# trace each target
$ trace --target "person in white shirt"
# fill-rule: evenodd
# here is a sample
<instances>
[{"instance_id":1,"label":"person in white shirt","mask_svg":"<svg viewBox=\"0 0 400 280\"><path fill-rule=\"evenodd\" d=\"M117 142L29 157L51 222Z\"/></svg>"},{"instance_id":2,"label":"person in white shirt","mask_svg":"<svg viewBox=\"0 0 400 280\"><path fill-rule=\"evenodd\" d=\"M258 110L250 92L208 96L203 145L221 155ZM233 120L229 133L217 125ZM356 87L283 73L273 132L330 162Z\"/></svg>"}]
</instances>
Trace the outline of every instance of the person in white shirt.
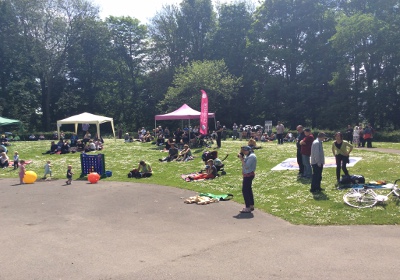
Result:
<instances>
[{"instance_id":1,"label":"person in white shirt","mask_svg":"<svg viewBox=\"0 0 400 280\"><path fill-rule=\"evenodd\" d=\"M322 173L325 162L324 152L322 144L326 136L323 132L320 132L317 137L317 139L313 141L311 148L311 160L312 172L313 170L310 192L314 193L324 191L321 187Z\"/></svg>"}]
</instances>

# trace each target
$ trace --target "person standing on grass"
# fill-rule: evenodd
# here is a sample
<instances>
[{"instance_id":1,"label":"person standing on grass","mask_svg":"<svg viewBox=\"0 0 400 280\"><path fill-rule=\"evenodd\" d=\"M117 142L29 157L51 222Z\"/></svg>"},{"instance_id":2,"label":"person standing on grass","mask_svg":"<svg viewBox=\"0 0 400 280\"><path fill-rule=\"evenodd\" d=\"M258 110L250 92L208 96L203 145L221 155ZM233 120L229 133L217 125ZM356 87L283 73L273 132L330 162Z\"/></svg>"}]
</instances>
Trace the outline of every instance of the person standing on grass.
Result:
<instances>
[{"instance_id":1,"label":"person standing on grass","mask_svg":"<svg viewBox=\"0 0 400 280\"><path fill-rule=\"evenodd\" d=\"M343 135L340 131L335 134L335 140L332 144L332 152L335 157L336 161L336 173L337 181L339 184L341 169L342 169L346 176L349 176L349 173L346 167L346 164L349 163L349 156L351 152L353 149L353 145L352 145L346 141L343 140Z\"/></svg>"},{"instance_id":2,"label":"person standing on grass","mask_svg":"<svg viewBox=\"0 0 400 280\"><path fill-rule=\"evenodd\" d=\"M252 189L252 182L255 176L255 172L257 163L257 159L255 154L252 151L251 147L247 146L243 146L240 153L237 155L240 160L242 165L242 174L243 178L242 187L242 192L245 203L245 208L239 211L242 213L251 213L254 209L254 197Z\"/></svg>"},{"instance_id":3,"label":"person standing on grass","mask_svg":"<svg viewBox=\"0 0 400 280\"><path fill-rule=\"evenodd\" d=\"M304 131L305 135L304 139L300 141L301 149L302 161L304 168L304 172L302 176L302 177L310 179L312 176L312 172L310 163L311 149L312 144L314 140L314 137L311 132L311 129L307 128Z\"/></svg>"},{"instance_id":4,"label":"person standing on grass","mask_svg":"<svg viewBox=\"0 0 400 280\"><path fill-rule=\"evenodd\" d=\"M299 167L299 171L298 176L302 176L304 172L304 166L302 162L302 158L300 141L304 139L305 136L303 127L302 125L298 125L296 129L298 133L296 140L297 154L296 153L297 158L297 162Z\"/></svg>"},{"instance_id":5,"label":"person standing on grass","mask_svg":"<svg viewBox=\"0 0 400 280\"><path fill-rule=\"evenodd\" d=\"M352 144L353 137L353 133L354 131L350 124L347 126L346 133L346 137L345 141L346 140L350 143Z\"/></svg>"},{"instance_id":6,"label":"person standing on grass","mask_svg":"<svg viewBox=\"0 0 400 280\"><path fill-rule=\"evenodd\" d=\"M365 141L367 144L367 148L372 148L372 140L374 131L371 125L372 124L369 124L365 127L364 132L364 137Z\"/></svg>"},{"instance_id":7,"label":"person standing on grass","mask_svg":"<svg viewBox=\"0 0 400 280\"><path fill-rule=\"evenodd\" d=\"M239 136L239 140L242 141L244 129L242 124L241 123L238 129Z\"/></svg>"},{"instance_id":8,"label":"person standing on grass","mask_svg":"<svg viewBox=\"0 0 400 280\"><path fill-rule=\"evenodd\" d=\"M19 165L19 156L18 151L15 151L14 154L14 170L18 169Z\"/></svg>"},{"instance_id":9,"label":"person standing on grass","mask_svg":"<svg viewBox=\"0 0 400 280\"><path fill-rule=\"evenodd\" d=\"M359 126L356 125L353 130L353 144L355 148L359 147L360 139L360 130Z\"/></svg>"},{"instance_id":10,"label":"person standing on grass","mask_svg":"<svg viewBox=\"0 0 400 280\"><path fill-rule=\"evenodd\" d=\"M276 135L278 142L278 144L283 144L284 131L285 129L284 125L279 121L276 127L277 132Z\"/></svg>"},{"instance_id":11,"label":"person standing on grass","mask_svg":"<svg viewBox=\"0 0 400 280\"><path fill-rule=\"evenodd\" d=\"M238 127L236 123L234 123L232 128L233 134L233 135L232 139L235 140L237 139L238 133Z\"/></svg>"},{"instance_id":12,"label":"person standing on grass","mask_svg":"<svg viewBox=\"0 0 400 280\"><path fill-rule=\"evenodd\" d=\"M217 121L216 126L217 139L216 140L218 148L221 148L221 142L222 138L223 126L219 123L221 122Z\"/></svg>"},{"instance_id":13,"label":"person standing on grass","mask_svg":"<svg viewBox=\"0 0 400 280\"><path fill-rule=\"evenodd\" d=\"M317 139L313 141L311 149L311 164L313 173L312 175L312 179L310 191L311 192L313 193L323 191L321 187L322 176L323 166L325 164L325 160L323 146L323 141L326 137L325 133L321 132L317 135Z\"/></svg>"}]
</instances>

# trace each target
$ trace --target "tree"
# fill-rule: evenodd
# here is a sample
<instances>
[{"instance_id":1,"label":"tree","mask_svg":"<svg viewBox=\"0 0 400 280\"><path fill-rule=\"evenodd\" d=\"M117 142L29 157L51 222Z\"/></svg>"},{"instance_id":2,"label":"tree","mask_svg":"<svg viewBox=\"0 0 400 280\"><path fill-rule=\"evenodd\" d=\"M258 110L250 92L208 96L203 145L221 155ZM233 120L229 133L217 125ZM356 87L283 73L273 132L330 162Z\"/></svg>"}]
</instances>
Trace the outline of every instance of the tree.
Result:
<instances>
[{"instance_id":1,"label":"tree","mask_svg":"<svg viewBox=\"0 0 400 280\"><path fill-rule=\"evenodd\" d=\"M230 72L239 77L242 76L245 65L247 51L246 46L248 37L248 33L251 27L251 15L245 3L241 2L242 3L228 4L223 4L218 9L218 22L216 31L212 38L211 59L224 60Z\"/></svg>"},{"instance_id":2,"label":"tree","mask_svg":"<svg viewBox=\"0 0 400 280\"><path fill-rule=\"evenodd\" d=\"M381 79L382 73L386 63L385 47L389 26L384 22L379 20L371 14L356 14L349 17L344 15L340 20L337 27L337 32L332 38L333 45L338 53L342 55L344 59L343 64L352 70L351 75L349 78L352 82L352 87L358 99L358 106L362 115L371 122L374 123L380 114L380 108L385 106L382 98L377 98L378 90Z\"/></svg>"},{"instance_id":3,"label":"tree","mask_svg":"<svg viewBox=\"0 0 400 280\"><path fill-rule=\"evenodd\" d=\"M318 110L321 104L314 101L323 99L325 86L330 79L330 69L333 62L326 59L330 49L328 40L334 33L334 21L333 14L328 12L329 1L323 1L303 0L299 1L283 0L266 0L256 12L252 31L250 35L249 54L253 64L252 68L259 73L256 77L256 90L254 100L265 100L265 104L257 101L257 105L268 104L269 110L276 113L272 116L277 120L287 121L293 129L298 123L300 114L304 121L314 126L318 117ZM266 109L256 105L253 111L257 114ZM274 82L270 85L273 79L278 79ZM307 106L307 110L303 109Z\"/></svg>"},{"instance_id":4,"label":"tree","mask_svg":"<svg viewBox=\"0 0 400 280\"><path fill-rule=\"evenodd\" d=\"M204 60L205 54L210 41L212 32L215 27L215 15L213 11L212 0L184 0L180 3L181 11L180 15L178 18L178 27L186 43L185 48L188 61Z\"/></svg>"},{"instance_id":5,"label":"tree","mask_svg":"<svg viewBox=\"0 0 400 280\"><path fill-rule=\"evenodd\" d=\"M35 76L30 79L39 81L41 92L40 107L35 109L43 115L42 121L44 130L50 130L50 126L53 119L52 114L52 110L57 110L54 106L58 98L57 93L62 91L64 85L66 73L65 61L70 43L70 39L71 35L74 31L73 26L74 21L78 18L97 15L98 11L89 2L80 0L73 0L69 1L65 0L54 1L40 0L15 0L13 3L24 40L23 48L31 65L31 69Z\"/></svg>"},{"instance_id":6,"label":"tree","mask_svg":"<svg viewBox=\"0 0 400 280\"><path fill-rule=\"evenodd\" d=\"M112 51L111 56L114 61L116 71L112 80L115 81L115 87L109 90L113 101L114 113L117 119L126 123L135 124L138 128L147 118L146 110L142 110L146 105L145 89L143 87L145 76L147 70L148 48L147 29L145 25L140 24L139 20L131 17L116 17L110 16L106 21L111 34L112 46Z\"/></svg>"},{"instance_id":7,"label":"tree","mask_svg":"<svg viewBox=\"0 0 400 280\"><path fill-rule=\"evenodd\" d=\"M183 66L178 69L174 77L174 80L172 84L160 105L168 111L182 105L183 102L194 107L199 107L201 98L200 92L201 88L207 92L209 100L209 110L220 114L220 119L223 121L229 117L223 114L224 108L230 101L236 97L239 88L241 84L241 78L238 78L230 74L224 62L222 61L196 61L183 68Z\"/></svg>"}]
</instances>

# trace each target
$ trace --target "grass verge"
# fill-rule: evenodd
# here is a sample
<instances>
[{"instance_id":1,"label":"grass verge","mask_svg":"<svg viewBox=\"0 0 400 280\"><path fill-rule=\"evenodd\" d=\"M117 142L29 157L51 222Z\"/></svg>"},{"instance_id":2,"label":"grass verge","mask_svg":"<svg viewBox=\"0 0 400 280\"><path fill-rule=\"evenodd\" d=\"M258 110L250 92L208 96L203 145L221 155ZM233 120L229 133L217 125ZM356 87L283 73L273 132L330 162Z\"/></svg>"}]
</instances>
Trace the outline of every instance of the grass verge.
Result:
<instances>
[{"instance_id":1,"label":"grass verge","mask_svg":"<svg viewBox=\"0 0 400 280\"><path fill-rule=\"evenodd\" d=\"M314 225L399 224L400 202L392 198L384 205L380 205L370 209L356 209L343 204L342 196L346 192L335 189L335 168L324 168L322 186L326 191L318 195L313 195L309 192L310 181L298 179L296 171L270 171L273 167L287 158L295 158L296 148L294 143L287 143L280 145L273 143L262 143L262 149L256 151L258 162L256 177L253 183L254 194L257 208L295 224ZM198 171L204 167L200 157L204 149L194 149L195 160L186 163L180 162L162 163L157 160L167 155L158 148L150 143L125 143L121 140L106 139L104 152L107 170L113 171L113 176L104 180L137 182L127 177L127 173L142 159L152 164L154 175L150 178L141 179L140 183L145 183L182 188L200 192L223 193L232 193L236 202L243 203L243 198L241 194L241 168L240 163L236 156L240 146L246 142L232 141L223 141L219 154L220 159L229 154L224 163L227 174L216 179L198 182L184 182L179 175ZM78 179L80 172L80 160L79 153L62 155L41 155L50 147L50 141L44 141L24 142L15 142L10 146L8 154L11 160L15 150L18 151L21 159L32 160L31 164L27 165L27 170L35 171L40 178L43 174L46 160L51 160L54 179L65 179L67 165L72 164L75 174L73 179ZM349 169L350 174L363 174L367 181L384 180L392 182L400 177L399 170L400 154L382 153L372 149L354 149L352 155L364 158L358 163ZM18 172L10 169L0 170L0 178L14 178L18 182ZM374 143L375 147L400 150L400 143ZM331 156L331 142L324 144L325 156Z\"/></svg>"}]
</instances>

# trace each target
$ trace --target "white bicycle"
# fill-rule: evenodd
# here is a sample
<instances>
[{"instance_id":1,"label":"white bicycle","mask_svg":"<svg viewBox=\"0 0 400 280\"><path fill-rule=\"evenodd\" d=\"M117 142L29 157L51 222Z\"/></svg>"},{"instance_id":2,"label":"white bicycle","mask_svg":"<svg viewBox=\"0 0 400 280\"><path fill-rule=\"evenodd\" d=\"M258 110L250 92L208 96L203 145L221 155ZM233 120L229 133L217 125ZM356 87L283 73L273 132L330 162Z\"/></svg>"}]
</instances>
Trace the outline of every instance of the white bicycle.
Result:
<instances>
[{"instance_id":1,"label":"white bicycle","mask_svg":"<svg viewBox=\"0 0 400 280\"><path fill-rule=\"evenodd\" d=\"M347 205L358 208L368 208L372 207L378 203L383 203L388 200L390 195L392 195L400 199L399 189L397 183L400 179L398 179L392 184L387 184L382 187L385 189L390 189L391 191L386 195L382 195L378 194L374 191L372 187L365 185L360 189L354 188L344 195L343 198L344 201Z\"/></svg>"}]
</instances>

